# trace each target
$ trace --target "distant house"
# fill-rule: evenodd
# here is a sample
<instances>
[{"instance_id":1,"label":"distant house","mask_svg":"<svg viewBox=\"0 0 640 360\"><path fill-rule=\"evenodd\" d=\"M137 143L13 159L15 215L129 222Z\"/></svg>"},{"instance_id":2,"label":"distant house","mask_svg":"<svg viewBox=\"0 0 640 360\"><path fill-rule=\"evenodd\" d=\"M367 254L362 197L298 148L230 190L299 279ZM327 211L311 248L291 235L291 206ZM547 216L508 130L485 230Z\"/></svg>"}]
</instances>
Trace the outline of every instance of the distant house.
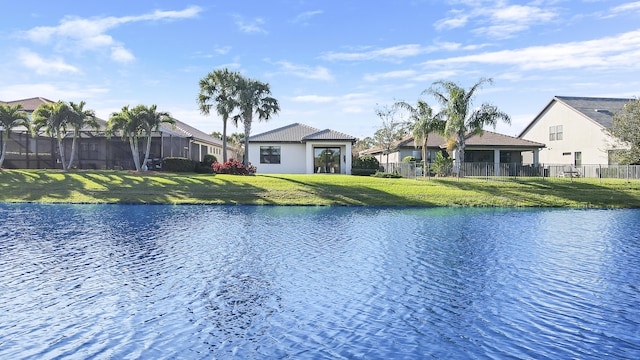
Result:
<instances>
[{"instance_id":1,"label":"distant house","mask_svg":"<svg viewBox=\"0 0 640 360\"><path fill-rule=\"evenodd\" d=\"M249 137L249 159L260 173L270 174L275 173L302 174L322 173L351 174L351 165L352 159L351 148L356 139L352 136L330 129L320 130L304 124L295 123L283 127Z\"/></svg>"},{"instance_id":2,"label":"distant house","mask_svg":"<svg viewBox=\"0 0 640 360\"><path fill-rule=\"evenodd\" d=\"M546 164L571 164L575 166L580 166L584 164L613 164L612 155L616 149L616 141L605 131L613 126L613 115L622 109L624 105L633 99L615 98L602 98L555 96L519 135L518 138L539 142L545 142L548 146L539 154L539 162Z\"/></svg>"},{"instance_id":3,"label":"distant house","mask_svg":"<svg viewBox=\"0 0 640 360\"><path fill-rule=\"evenodd\" d=\"M167 124L162 124L157 132L153 132L151 145L150 156L152 164L158 166L163 158L170 157L183 157L202 162L205 154L214 154L218 159L222 159L222 140L213 137L181 121L175 119L175 125ZM98 119L100 127L99 131L89 128L82 129L77 148L77 155L74 166L80 169L135 169L133 162L129 145L118 136L108 138L105 132L106 128L106 121ZM34 135L28 129L19 127L12 129L7 146L7 155L3 166L7 168L59 168L58 159L58 148L55 140L42 133ZM0 103L9 105L22 104L23 108L30 116L37 107L45 103L54 103L50 99L39 97L19 100ZM71 131L64 140L65 153L70 155L71 147ZM238 149L228 146L228 155L232 157L237 155ZM144 152L145 148L141 143L140 149ZM3 140L0 136L0 149ZM0 127L0 134L5 130Z\"/></svg>"},{"instance_id":4,"label":"distant house","mask_svg":"<svg viewBox=\"0 0 640 360\"><path fill-rule=\"evenodd\" d=\"M524 154L529 154L531 159L527 164L537 165L537 155L541 149L545 147L545 144L501 134L485 130L482 135L470 135L466 139L464 164L481 163L493 163L496 176L500 173L500 164L523 164ZM413 136L409 135L396 143L393 152L389 154L389 163L399 163L406 156L411 155L422 161L421 144L416 145ZM427 162L434 162L436 152L446 151L446 140L435 132L428 136L427 149ZM370 154L376 157L382 165L387 163L387 157L380 146L361 152L361 155Z\"/></svg>"}]
</instances>

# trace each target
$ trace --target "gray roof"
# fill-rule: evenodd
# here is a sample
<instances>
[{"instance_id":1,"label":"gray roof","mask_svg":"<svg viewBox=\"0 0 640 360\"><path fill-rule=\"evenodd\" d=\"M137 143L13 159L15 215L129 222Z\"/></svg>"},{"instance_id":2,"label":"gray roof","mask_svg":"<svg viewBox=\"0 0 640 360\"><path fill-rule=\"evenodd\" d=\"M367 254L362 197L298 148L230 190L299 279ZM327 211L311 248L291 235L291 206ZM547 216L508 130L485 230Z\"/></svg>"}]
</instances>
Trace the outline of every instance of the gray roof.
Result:
<instances>
[{"instance_id":1,"label":"gray roof","mask_svg":"<svg viewBox=\"0 0 640 360\"><path fill-rule=\"evenodd\" d=\"M568 105L599 124L605 128L609 128L613 126L612 118L614 114L622 110L624 105L634 99L616 98L600 98L578 97L556 96L555 99Z\"/></svg>"},{"instance_id":2,"label":"gray roof","mask_svg":"<svg viewBox=\"0 0 640 360\"><path fill-rule=\"evenodd\" d=\"M626 98L606 98L584 97L554 96L553 98L520 133L518 137L521 137L532 127L546 110L555 102L562 103L578 112L588 119L598 124L604 128L611 128L613 125L613 115L622 110L624 105L634 99Z\"/></svg>"},{"instance_id":3,"label":"gray roof","mask_svg":"<svg viewBox=\"0 0 640 360\"><path fill-rule=\"evenodd\" d=\"M30 113L34 111L39 105L46 103L53 103L55 102L45 98L39 97L30 98L26 99L9 101L0 101L0 104L10 105L21 104L24 110Z\"/></svg>"},{"instance_id":4,"label":"gray roof","mask_svg":"<svg viewBox=\"0 0 640 360\"><path fill-rule=\"evenodd\" d=\"M294 123L289 125L249 137L249 142L263 142L298 143L312 140L319 141L346 141L355 142L355 137L330 129L321 130L310 126L298 123Z\"/></svg>"},{"instance_id":5,"label":"gray roof","mask_svg":"<svg viewBox=\"0 0 640 360\"><path fill-rule=\"evenodd\" d=\"M160 126L160 131L166 133L174 135L188 138L192 138L199 141L206 143L222 146L222 140L214 137L199 130L181 121L174 118L175 125L167 123L162 123ZM232 146L228 145L229 148L233 148Z\"/></svg>"}]
</instances>

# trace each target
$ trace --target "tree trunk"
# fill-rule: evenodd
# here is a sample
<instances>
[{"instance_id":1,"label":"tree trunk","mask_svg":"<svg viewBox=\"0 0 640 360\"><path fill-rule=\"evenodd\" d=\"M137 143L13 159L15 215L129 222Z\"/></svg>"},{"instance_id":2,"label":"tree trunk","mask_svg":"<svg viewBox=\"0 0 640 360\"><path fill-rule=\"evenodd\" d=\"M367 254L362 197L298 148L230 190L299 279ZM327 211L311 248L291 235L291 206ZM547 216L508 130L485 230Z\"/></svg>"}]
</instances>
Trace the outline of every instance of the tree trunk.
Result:
<instances>
[{"instance_id":1,"label":"tree trunk","mask_svg":"<svg viewBox=\"0 0 640 360\"><path fill-rule=\"evenodd\" d=\"M425 136L423 141L422 152L423 172L422 176L426 178L428 169L427 164L427 155L426 157L427 151L427 144L428 136Z\"/></svg>"},{"instance_id":2,"label":"tree trunk","mask_svg":"<svg viewBox=\"0 0 640 360\"><path fill-rule=\"evenodd\" d=\"M248 144L249 146L248 139L250 135L250 134L252 122L252 113L245 113L244 120L244 129L245 137L244 141L245 143L244 156L243 163L245 166L249 166L249 149Z\"/></svg>"},{"instance_id":3,"label":"tree trunk","mask_svg":"<svg viewBox=\"0 0 640 360\"><path fill-rule=\"evenodd\" d=\"M137 141L137 137L130 136L129 139L130 147L132 152L132 156L134 164L136 171L140 171L139 157Z\"/></svg>"},{"instance_id":4,"label":"tree trunk","mask_svg":"<svg viewBox=\"0 0 640 360\"><path fill-rule=\"evenodd\" d=\"M144 169L146 166L147 162L149 158L149 154L150 152L152 135L150 131L148 135L147 134L147 139L144 161L142 162L141 167Z\"/></svg>"},{"instance_id":5,"label":"tree trunk","mask_svg":"<svg viewBox=\"0 0 640 360\"><path fill-rule=\"evenodd\" d=\"M64 150L63 138L58 134L57 138L58 144L59 155L60 157L62 168L64 170L66 170L66 163L65 159Z\"/></svg>"},{"instance_id":6,"label":"tree trunk","mask_svg":"<svg viewBox=\"0 0 640 360\"><path fill-rule=\"evenodd\" d=\"M8 129L5 129L4 133L3 131L3 136L4 140L2 144L2 152L0 155L0 168L2 168L4 160L5 160L6 148L6 144L8 140L8 136L4 135L7 134L8 134Z\"/></svg>"},{"instance_id":7,"label":"tree trunk","mask_svg":"<svg viewBox=\"0 0 640 360\"><path fill-rule=\"evenodd\" d=\"M223 118L223 131L222 135L223 139L222 138L223 144L223 163L227 163L227 121L228 119L226 115Z\"/></svg>"},{"instance_id":8,"label":"tree trunk","mask_svg":"<svg viewBox=\"0 0 640 360\"><path fill-rule=\"evenodd\" d=\"M76 144L78 135L74 132L74 136L72 141L72 145L70 157L67 167L67 170L70 170L72 166L73 160L74 162L74 157L76 150Z\"/></svg>"}]
</instances>

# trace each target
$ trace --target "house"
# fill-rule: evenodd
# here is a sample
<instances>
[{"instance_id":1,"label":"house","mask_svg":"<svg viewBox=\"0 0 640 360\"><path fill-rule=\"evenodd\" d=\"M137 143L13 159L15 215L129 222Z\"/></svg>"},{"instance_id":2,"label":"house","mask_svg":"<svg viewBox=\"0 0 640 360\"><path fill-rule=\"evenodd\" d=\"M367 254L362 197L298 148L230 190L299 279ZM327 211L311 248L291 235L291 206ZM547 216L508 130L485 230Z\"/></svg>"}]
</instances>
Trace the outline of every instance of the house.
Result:
<instances>
[{"instance_id":1,"label":"house","mask_svg":"<svg viewBox=\"0 0 640 360\"><path fill-rule=\"evenodd\" d=\"M519 135L519 138L547 144L546 148L539 153L539 162L546 164L570 164L574 166L580 166L584 164L613 164L612 155L616 149L616 141L605 131L613 126L613 115L622 109L624 105L633 99L555 96L525 128Z\"/></svg>"},{"instance_id":2,"label":"house","mask_svg":"<svg viewBox=\"0 0 640 360\"><path fill-rule=\"evenodd\" d=\"M356 139L352 136L330 129L321 130L304 124L296 123L249 137L248 141L249 151L249 158L257 168L257 172L266 174L277 173L300 174L325 173L351 174L351 166L352 158L351 149Z\"/></svg>"},{"instance_id":3,"label":"house","mask_svg":"<svg viewBox=\"0 0 640 360\"><path fill-rule=\"evenodd\" d=\"M158 130L152 133L150 156L152 167L157 167L164 157L184 157L196 161L202 161L205 154L213 154L218 158L222 158L222 140L213 137L175 118L175 125L163 123ZM106 133L106 121L98 119L100 127L98 131L88 127L81 130L77 146L77 156L73 166L82 169L135 169L132 158L129 144L118 136L108 137ZM10 139L7 144L7 155L3 166L7 168L60 168L57 141L42 133L34 135L27 128L12 128ZM54 102L48 99L40 97L31 98L0 103L9 105L22 104L23 108L30 116L36 108L42 104ZM72 138L69 131L63 142L65 147L65 153L70 155ZM228 146L227 152L230 157L236 156L239 150L234 147ZM140 151L145 151L141 138ZM0 136L0 149L3 140ZM0 127L0 134L5 130Z\"/></svg>"},{"instance_id":4,"label":"house","mask_svg":"<svg viewBox=\"0 0 640 360\"><path fill-rule=\"evenodd\" d=\"M545 144L484 130L483 134L467 136L465 144L464 163L468 173L472 172L475 164L493 164L492 175L498 175L503 172L501 164L515 164L520 165L527 164L536 166L539 151L544 148ZM409 135L397 142L394 146L394 151L389 154L389 164L400 163L405 156L412 155L417 159L421 160L421 144L416 145L413 136ZM427 163L435 161L435 153L445 151L447 146L445 138L433 132L427 139ZM382 148L378 147L360 153L361 155L370 154L376 157L382 165L387 163L387 157ZM531 161L524 162L525 154L530 154Z\"/></svg>"}]
</instances>

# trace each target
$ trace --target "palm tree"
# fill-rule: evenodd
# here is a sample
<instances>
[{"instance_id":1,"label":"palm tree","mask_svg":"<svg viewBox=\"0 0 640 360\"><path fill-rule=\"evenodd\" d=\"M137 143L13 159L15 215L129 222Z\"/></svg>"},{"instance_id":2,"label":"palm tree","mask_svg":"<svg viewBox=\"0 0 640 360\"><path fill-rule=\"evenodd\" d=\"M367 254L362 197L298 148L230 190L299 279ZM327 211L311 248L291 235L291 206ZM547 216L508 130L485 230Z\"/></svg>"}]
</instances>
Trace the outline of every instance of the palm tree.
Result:
<instances>
[{"instance_id":1,"label":"palm tree","mask_svg":"<svg viewBox=\"0 0 640 360\"><path fill-rule=\"evenodd\" d=\"M443 107L442 111L437 115L446 121L444 135L457 150L459 156L456 156L456 162L462 163L464 160L465 142L467 137L483 133L483 126L488 125L495 127L499 119L510 124L510 116L499 110L496 106L484 103L478 108L472 110L472 101L476 91L480 89L485 83L492 84L492 78L482 78L468 90L466 90L455 83L450 81L438 81L433 83L431 87L423 92L433 95Z\"/></svg>"},{"instance_id":2,"label":"palm tree","mask_svg":"<svg viewBox=\"0 0 640 360\"><path fill-rule=\"evenodd\" d=\"M174 121L167 112L157 112L157 107L155 104L148 107L142 105L138 105L131 110L128 105L123 107L120 112L116 112L112 113L107 123L107 132L111 135L119 131L121 134L122 139L129 142L133 160L136 171L140 171L146 168L146 164L149 155L151 142L152 132L157 131L161 123L174 123ZM142 136L147 139L144 161L140 162L139 140Z\"/></svg>"},{"instance_id":3,"label":"palm tree","mask_svg":"<svg viewBox=\"0 0 640 360\"><path fill-rule=\"evenodd\" d=\"M223 123L223 130L222 134L223 146L223 162L227 162L227 121L233 111L238 108L238 85L241 75L236 72L231 72L226 68L222 70L215 70L199 81L200 92L197 100L202 114L209 115L212 107L215 103L216 112L222 117ZM234 122L237 127L237 118Z\"/></svg>"},{"instance_id":4,"label":"palm tree","mask_svg":"<svg viewBox=\"0 0 640 360\"><path fill-rule=\"evenodd\" d=\"M66 169L65 149L64 149L63 140L67 133L69 115L71 111L68 105L64 101L59 101L55 103L45 103L38 106L33 113L33 132L38 133L43 127L45 130L45 134L51 137L55 137L57 141L59 153L62 169Z\"/></svg>"},{"instance_id":5,"label":"palm tree","mask_svg":"<svg viewBox=\"0 0 640 360\"><path fill-rule=\"evenodd\" d=\"M70 157L67 166L67 170L71 169L76 151L76 147L77 139L79 138L81 129L85 126L89 126L97 131L100 128L93 110L85 110L84 107L86 104L83 100L79 103L69 102L69 115L67 121L68 125L73 129L73 137Z\"/></svg>"},{"instance_id":6,"label":"palm tree","mask_svg":"<svg viewBox=\"0 0 640 360\"><path fill-rule=\"evenodd\" d=\"M434 132L442 134L445 126L445 122L434 115L431 107L424 100L418 100L415 108L404 101L396 102L394 106L408 111L409 113L412 131L417 148L417 143L421 141L422 151L422 157L423 161L427 162L427 142L430 133Z\"/></svg>"},{"instance_id":7,"label":"palm tree","mask_svg":"<svg viewBox=\"0 0 640 360\"><path fill-rule=\"evenodd\" d=\"M269 84L250 79L240 78L238 85L238 109L241 112L233 117L234 122L243 121L244 133L244 141L245 143L243 165L249 166L248 143L254 113L258 115L258 119L267 121L274 115L278 113L280 109L278 102L275 98L271 97L271 93Z\"/></svg>"},{"instance_id":8,"label":"palm tree","mask_svg":"<svg viewBox=\"0 0 640 360\"><path fill-rule=\"evenodd\" d=\"M3 131L2 151L0 157L0 167L1 169L6 156L6 146L9 139L12 127L23 126L29 128L29 116L23 109L22 104L17 104L12 106L3 104L0 104L0 125L2 125Z\"/></svg>"},{"instance_id":9,"label":"palm tree","mask_svg":"<svg viewBox=\"0 0 640 360\"><path fill-rule=\"evenodd\" d=\"M143 168L146 170L146 166L149 156L151 145L152 132L157 131L162 123L175 124L175 121L168 112L157 112L157 105L153 104L148 108L142 105L137 106L134 110L139 108L142 114L143 126L146 137L146 150L144 159L142 163Z\"/></svg>"}]
</instances>

